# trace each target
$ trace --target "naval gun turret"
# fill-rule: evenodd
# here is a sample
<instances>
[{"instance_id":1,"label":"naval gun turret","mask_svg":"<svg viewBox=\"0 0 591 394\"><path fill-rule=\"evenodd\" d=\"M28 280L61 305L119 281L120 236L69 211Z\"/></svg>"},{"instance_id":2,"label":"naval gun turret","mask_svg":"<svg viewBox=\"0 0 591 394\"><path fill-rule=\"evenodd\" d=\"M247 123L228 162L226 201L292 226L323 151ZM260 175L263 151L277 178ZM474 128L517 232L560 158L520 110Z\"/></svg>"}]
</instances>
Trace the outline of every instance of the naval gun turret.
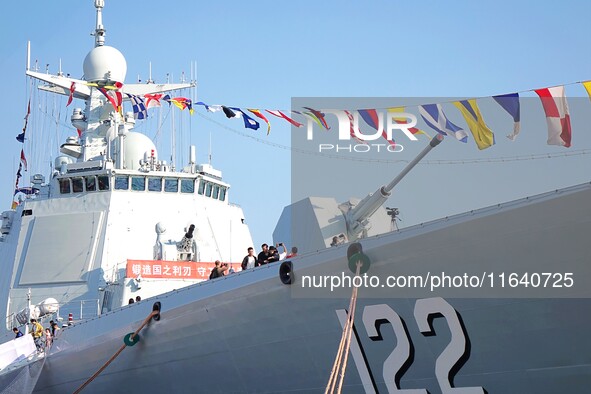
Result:
<instances>
[{"instance_id":1,"label":"naval gun turret","mask_svg":"<svg viewBox=\"0 0 591 394\"><path fill-rule=\"evenodd\" d=\"M444 139L439 133L435 138L431 139L430 143L387 185L379 187L373 194L369 194L356 205L352 207L348 204L341 204L339 207L345 216L349 241L353 241L359 238L363 238L367 236L367 231L368 219L384 204L391 194L392 190L417 163L421 160L436 146Z\"/></svg>"},{"instance_id":2,"label":"naval gun turret","mask_svg":"<svg viewBox=\"0 0 591 394\"><path fill-rule=\"evenodd\" d=\"M318 250L348 242L352 242L364 237L385 233L391 231L394 212L387 213L383 206L391 194L394 187L436 146L444 139L439 133L429 143L389 184L380 187L373 193L359 201L352 199L339 205L334 198L316 197L309 197L285 207L273 233L274 243L283 242L291 246L297 246L299 253L303 253Z\"/></svg>"}]
</instances>

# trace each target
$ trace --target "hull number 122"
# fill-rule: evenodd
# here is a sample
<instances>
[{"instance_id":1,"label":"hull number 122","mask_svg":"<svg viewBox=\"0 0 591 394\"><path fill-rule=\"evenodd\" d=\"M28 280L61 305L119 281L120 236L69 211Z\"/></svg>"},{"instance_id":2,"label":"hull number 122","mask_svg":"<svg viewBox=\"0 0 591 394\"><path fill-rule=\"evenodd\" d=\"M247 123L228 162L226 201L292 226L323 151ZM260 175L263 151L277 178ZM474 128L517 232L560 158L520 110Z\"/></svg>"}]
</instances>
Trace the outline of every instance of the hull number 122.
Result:
<instances>
[{"instance_id":1,"label":"hull number 122","mask_svg":"<svg viewBox=\"0 0 591 394\"><path fill-rule=\"evenodd\" d=\"M486 394L484 387L454 387L452 379L469 357L469 340L458 313L447 301L440 297L424 299L418 299L415 304L414 317L421 333L426 336L437 335L431 324L434 318L441 317L445 319L451 333L451 338L449 343L438 357L435 363L435 375L442 394ZM393 330L396 337L396 346L383 363L382 372L383 378L389 393L414 394L428 394L427 389L400 389L400 380L411 365L414 358L414 349L406 325L399 315L387 304L367 305L363 310L362 321L369 338L375 341L382 341L381 329L388 323ZM353 340L351 344L351 353L353 357L366 392L375 393L375 387L359 341ZM347 312L343 310L336 310L341 326L345 324Z\"/></svg>"}]
</instances>

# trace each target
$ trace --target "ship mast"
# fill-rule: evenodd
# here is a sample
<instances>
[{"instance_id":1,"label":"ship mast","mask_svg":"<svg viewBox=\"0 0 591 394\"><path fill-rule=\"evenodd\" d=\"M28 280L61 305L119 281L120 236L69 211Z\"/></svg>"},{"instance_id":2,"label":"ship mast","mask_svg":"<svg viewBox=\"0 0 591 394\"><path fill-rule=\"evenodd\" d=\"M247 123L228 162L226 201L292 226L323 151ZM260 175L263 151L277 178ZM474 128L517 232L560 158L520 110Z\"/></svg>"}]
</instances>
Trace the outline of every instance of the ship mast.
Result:
<instances>
[{"instance_id":1,"label":"ship mast","mask_svg":"<svg viewBox=\"0 0 591 394\"><path fill-rule=\"evenodd\" d=\"M106 31L104 28L102 21L102 9L104 6L104 0L94 0L94 4L97 10L96 19L96 25L95 32L91 35L95 35L95 47L103 46L105 42L105 35Z\"/></svg>"}]
</instances>

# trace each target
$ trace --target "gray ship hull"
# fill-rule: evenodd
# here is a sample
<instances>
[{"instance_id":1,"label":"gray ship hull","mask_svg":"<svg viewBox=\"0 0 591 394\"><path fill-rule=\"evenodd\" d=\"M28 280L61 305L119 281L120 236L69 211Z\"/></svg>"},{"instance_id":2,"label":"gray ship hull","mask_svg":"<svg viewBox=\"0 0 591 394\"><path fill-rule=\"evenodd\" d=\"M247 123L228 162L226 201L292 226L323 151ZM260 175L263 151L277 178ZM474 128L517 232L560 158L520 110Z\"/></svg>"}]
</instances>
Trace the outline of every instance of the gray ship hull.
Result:
<instances>
[{"instance_id":1,"label":"gray ship hull","mask_svg":"<svg viewBox=\"0 0 591 394\"><path fill-rule=\"evenodd\" d=\"M512 272L573 272L575 286L560 289L522 288L454 289L378 289L375 293L361 287L356 311L355 332L344 383L344 392L461 393L588 393L591 386L591 343L589 336L591 302L584 284L589 282L587 266L591 255L588 239L591 232L591 185L586 184L542 196L498 206L363 240L363 251L372 260L371 275L436 273L446 270L497 275ZM324 250L294 259L295 281L289 286L279 280L279 264L264 266L154 297L64 329L54 343L34 392L39 393L73 392L117 351L125 335L138 327L158 300L162 306L161 321L152 321L142 333L140 343L125 349L118 358L83 391L87 393L120 392L157 392L251 393L274 392L318 393L324 391L342 333L342 323L351 289L331 294L301 288L303 276L340 272L347 263L347 246Z\"/></svg>"}]
</instances>

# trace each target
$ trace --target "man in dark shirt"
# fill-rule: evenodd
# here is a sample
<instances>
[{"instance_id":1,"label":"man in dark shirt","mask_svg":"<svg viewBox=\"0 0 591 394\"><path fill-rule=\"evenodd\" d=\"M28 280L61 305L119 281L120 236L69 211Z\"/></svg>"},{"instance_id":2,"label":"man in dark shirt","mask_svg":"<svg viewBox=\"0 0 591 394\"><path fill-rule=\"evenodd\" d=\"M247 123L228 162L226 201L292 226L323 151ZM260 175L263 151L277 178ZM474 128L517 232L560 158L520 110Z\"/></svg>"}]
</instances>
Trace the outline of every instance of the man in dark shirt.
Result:
<instances>
[{"instance_id":1,"label":"man in dark shirt","mask_svg":"<svg viewBox=\"0 0 591 394\"><path fill-rule=\"evenodd\" d=\"M268 263L276 262L279 261L279 254L275 246L271 246L270 248L269 246L269 255L267 258Z\"/></svg>"},{"instance_id":2,"label":"man in dark shirt","mask_svg":"<svg viewBox=\"0 0 591 394\"><path fill-rule=\"evenodd\" d=\"M258 254L257 259L256 266L263 265L269 263L268 258L270 254L269 251L268 246L266 243L261 245L262 251Z\"/></svg>"},{"instance_id":3,"label":"man in dark shirt","mask_svg":"<svg viewBox=\"0 0 591 394\"><path fill-rule=\"evenodd\" d=\"M55 338L58 333L60 329L57 323L55 321L51 326L52 332L52 336Z\"/></svg>"},{"instance_id":4,"label":"man in dark shirt","mask_svg":"<svg viewBox=\"0 0 591 394\"><path fill-rule=\"evenodd\" d=\"M210 274L209 279L214 279L220 276L219 271L220 261L218 260L216 260L214 264L215 264L215 266L212 270Z\"/></svg>"},{"instance_id":5,"label":"man in dark shirt","mask_svg":"<svg viewBox=\"0 0 591 394\"><path fill-rule=\"evenodd\" d=\"M215 266L212 270L209 279L214 279L223 276L225 271L228 270L228 266L227 262L222 264L219 260L216 260L214 264L215 264Z\"/></svg>"},{"instance_id":6,"label":"man in dark shirt","mask_svg":"<svg viewBox=\"0 0 591 394\"><path fill-rule=\"evenodd\" d=\"M14 326L13 331L15 334L15 338L18 338L23 336L24 335L16 326L15 328Z\"/></svg>"}]
</instances>

